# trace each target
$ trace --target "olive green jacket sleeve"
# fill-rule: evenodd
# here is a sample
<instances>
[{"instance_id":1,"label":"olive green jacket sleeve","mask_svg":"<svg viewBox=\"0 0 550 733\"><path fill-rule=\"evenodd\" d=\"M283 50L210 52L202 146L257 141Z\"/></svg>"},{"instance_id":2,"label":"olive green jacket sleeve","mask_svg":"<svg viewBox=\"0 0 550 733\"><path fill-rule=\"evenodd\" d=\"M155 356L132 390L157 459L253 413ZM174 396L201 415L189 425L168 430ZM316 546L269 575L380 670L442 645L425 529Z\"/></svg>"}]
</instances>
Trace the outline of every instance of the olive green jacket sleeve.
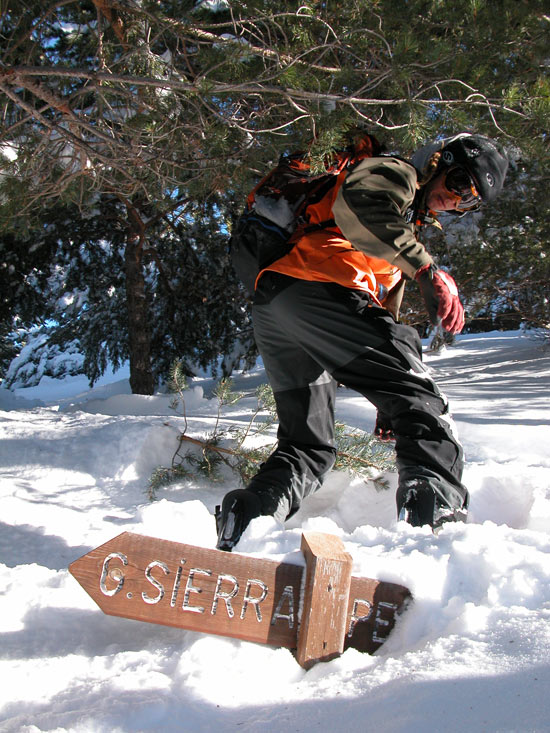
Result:
<instances>
[{"instance_id":1,"label":"olive green jacket sleeve","mask_svg":"<svg viewBox=\"0 0 550 733\"><path fill-rule=\"evenodd\" d=\"M412 279L419 268L432 263L432 259L425 248L416 238L414 225L406 221L405 214L412 203L416 192L417 173L414 167L405 161L390 157L377 157L364 160L349 173L339 191L332 211L337 225L349 242L358 250L370 256L382 259L399 268Z\"/></svg>"}]
</instances>

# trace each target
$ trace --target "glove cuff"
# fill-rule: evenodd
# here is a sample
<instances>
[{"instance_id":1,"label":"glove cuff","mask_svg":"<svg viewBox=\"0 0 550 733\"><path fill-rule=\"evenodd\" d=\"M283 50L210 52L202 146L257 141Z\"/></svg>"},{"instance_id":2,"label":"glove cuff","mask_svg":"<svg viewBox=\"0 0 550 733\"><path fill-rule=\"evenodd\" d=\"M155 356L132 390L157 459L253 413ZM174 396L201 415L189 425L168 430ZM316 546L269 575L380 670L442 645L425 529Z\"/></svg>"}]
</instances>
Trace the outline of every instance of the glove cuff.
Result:
<instances>
[{"instance_id":1,"label":"glove cuff","mask_svg":"<svg viewBox=\"0 0 550 733\"><path fill-rule=\"evenodd\" d=\"M413 278L417 281L425 274L429 272L432 273L440 269L433 263L425 265L418 269Z\"/></svg>"}]
</instances>

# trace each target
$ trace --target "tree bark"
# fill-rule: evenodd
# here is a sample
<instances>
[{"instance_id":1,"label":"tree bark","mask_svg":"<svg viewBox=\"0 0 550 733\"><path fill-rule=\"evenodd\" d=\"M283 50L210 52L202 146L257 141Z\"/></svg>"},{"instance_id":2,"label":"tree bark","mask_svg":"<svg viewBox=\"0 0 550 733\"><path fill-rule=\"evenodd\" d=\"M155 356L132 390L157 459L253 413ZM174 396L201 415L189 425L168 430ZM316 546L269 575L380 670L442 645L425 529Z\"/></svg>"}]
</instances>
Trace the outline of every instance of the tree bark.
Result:
<instances>
[{"instance_id":1,"label":"tree bark","mask_svg":"<svg viewBox=\"0 0 550 733\"><path fill-rule=\"evenodd\" d=\"M128 235L125 252L126 293L127 298L130 375L130 384L132 393L139 394L152 395L154 391L154 382L151 361L151 335L149 311L146 294L146 286L143 270L144 225L135 208L127 204L128 216Z\"/></svg>"}]
</instances>

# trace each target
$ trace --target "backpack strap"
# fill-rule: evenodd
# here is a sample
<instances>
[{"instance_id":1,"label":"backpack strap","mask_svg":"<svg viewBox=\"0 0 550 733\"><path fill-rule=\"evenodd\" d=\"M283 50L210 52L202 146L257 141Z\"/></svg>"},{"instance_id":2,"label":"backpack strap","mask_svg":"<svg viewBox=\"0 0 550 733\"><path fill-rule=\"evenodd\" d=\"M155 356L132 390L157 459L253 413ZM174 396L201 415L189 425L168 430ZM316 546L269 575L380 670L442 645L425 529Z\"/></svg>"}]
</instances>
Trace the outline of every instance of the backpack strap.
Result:
<instances>
[{"instance_id":1,"label":"backpack strap","mask_svg":"<svg viewBox=\"0 0 550 733\"><path fill-rule=\"evenodd\" d=\"M315 224L304 226L299 228L299 236L307 235L308 234L320 230L332 228L337 226L335 220L332 218Z\"/></svg>"}]
</instances>

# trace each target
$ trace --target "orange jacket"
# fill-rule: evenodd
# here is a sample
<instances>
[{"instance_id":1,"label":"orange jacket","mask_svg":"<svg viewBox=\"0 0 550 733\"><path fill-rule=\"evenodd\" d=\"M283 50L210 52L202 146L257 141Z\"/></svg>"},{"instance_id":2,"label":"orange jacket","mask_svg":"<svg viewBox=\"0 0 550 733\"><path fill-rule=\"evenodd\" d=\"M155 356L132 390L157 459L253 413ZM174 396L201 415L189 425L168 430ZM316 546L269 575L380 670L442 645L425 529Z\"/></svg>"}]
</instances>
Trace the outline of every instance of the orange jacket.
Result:
<instances>
[{"instance_id":1,"label":"orange jacket","mask_svg":"<svg viewBox=\"0 0 550 733\"><path fill-rule=\"evenodd\" d=\"M334 282L347 287L367 291L379 302L384 300L385 295L401 278L401 271L384 260L368 256L354 249L350 243L336 227L332 230L323 230L315 231L300 237L291 251L266 269L284 274L303 280L327 282Z\"/></svg>"},{"instance_id":2,"label":"orange jacket","mask_svg":"<svg viewBox=\"0 0 550 733\"><path fill-rule=\"evenodd\" d=\"M260 273L270 270L304 280L335 282L346 287L366 291L384 306L385 293L392 289L401 279L403 272L411 278L420 267L431 262L431 258L416 237L414 226L406 220L406 211L412 204L416 190L416 170L409 164L396 158L377 157L365 159L355 166L340 173L335 184L318 203L308 205L304 213L305 226L299 227L293 236L295 244L292 250Z\"/></svg>"}]
</instances>

